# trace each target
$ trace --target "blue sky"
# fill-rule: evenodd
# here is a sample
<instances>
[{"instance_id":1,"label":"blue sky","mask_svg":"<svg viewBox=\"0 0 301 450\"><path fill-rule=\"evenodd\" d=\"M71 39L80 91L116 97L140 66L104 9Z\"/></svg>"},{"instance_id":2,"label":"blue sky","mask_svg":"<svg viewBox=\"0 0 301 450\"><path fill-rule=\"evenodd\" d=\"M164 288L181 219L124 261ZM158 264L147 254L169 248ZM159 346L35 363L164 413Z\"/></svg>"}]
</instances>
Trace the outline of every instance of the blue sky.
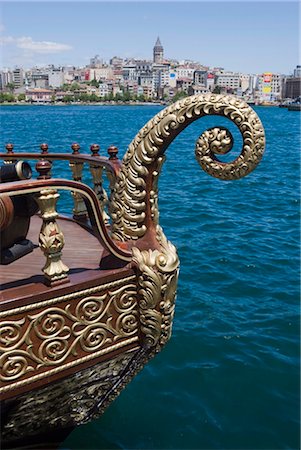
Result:
<instances>
[{"instance_id":1,"label":"blue sky","mask_svg":"<svg viewBox=\"0 0 301 450\"><path fill-rule=\"evenodd\" d=\"M115 55L123 57L132 57L146 59L152 58L152 49L157 37L160 37L167 58L196 60L205 65L214 66L221 66L228 70L250 73L260 73L266 71L290 74L300 61L299 43L299 3L288 1L199 1L166 1L137 2L117 1L104 2L100 1L85 2L75 1L4 1L1 5L0 27L1 33L1 67L13 67L17 65L28 67L52 63L59 64L86 65L91 57L97 54L106 60Z\"/></svg>"}]
</instances>

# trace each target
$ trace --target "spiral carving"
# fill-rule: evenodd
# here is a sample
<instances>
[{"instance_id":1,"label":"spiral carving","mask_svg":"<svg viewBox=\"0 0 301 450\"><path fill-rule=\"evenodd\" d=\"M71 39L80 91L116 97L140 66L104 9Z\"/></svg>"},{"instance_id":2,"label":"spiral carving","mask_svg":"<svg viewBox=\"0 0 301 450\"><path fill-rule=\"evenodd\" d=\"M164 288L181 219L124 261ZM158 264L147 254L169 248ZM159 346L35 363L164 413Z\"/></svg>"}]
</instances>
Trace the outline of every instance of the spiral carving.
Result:
<instances>
[{"instance_id":1,"label":"spiral carving","mask_svg":"<svg viewBox=\"0 0 301 450\"><path fill-rule=\"evenodd\" d=\"M51 368L60 370L77 360L92 356L98 352L110 348L114 349L114 345L121 346L131 338L138 340L138 323L137 290L135 283L129 282L120 286L123 280L117 282L110 282L109 291L100 289L99 294L84 296L79 291L78 298L71 302L52 304L33 314L27 314L22 318L16 319L13 314L0 324L0 380L9 383L14 381L22 383L27 376L28 372L33 376L47 377L47 373Z\"/></svg>"},{"instance_id":2,"label":"spiral carving","mask_svg":"<svg viewBox=\"0 0 301 450\"><path fill-rule=\"evenodd\" d=\"M147 229L158 224L157 198L157 178L163 161L162 156L173 139L191 123L204 116L215 115L226 117L237 126L242 136L243 142L241 153L234 161L228 163L220 162L215 155L228 152L232 147L233 139L230 133L223 128L216 128L208 130L197 140L196 149L196 157L202 168L210 175L225 180L241 178L251 172L261 160L264 151L265 141L264 130L260 120L254 110L243 101L231 96L207 94L194 96L181 100L161 111L142 128L131 143L124 158L121 170L115 184L111 204L112 227L113 237L119 241L136 240L143 237L146 233Z\"/></svg>"}]
</instances>

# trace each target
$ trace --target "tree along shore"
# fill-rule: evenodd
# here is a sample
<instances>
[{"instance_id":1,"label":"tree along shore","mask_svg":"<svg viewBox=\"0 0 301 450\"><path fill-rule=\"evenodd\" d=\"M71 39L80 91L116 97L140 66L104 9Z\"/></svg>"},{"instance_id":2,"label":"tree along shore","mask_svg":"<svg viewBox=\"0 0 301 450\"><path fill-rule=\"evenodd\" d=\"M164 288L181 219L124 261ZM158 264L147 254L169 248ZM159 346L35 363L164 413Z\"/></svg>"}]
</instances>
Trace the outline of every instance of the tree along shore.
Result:
<instances>
[{"instance_id":1,"label":"tree along shore","mask_svg":"<svg viewBox=\"0 0 301 450\"><path fill-rule=\"evenodd\" d=\"M154 99L141 95L136 95L128 92L118 93L114 95L111 93L102 97L100 97L95 94L90 94L77 92L75 89L68 91L63 90L58 93L53 93L50 98L38 102L34 101L24 93L20 93L18 94L14 92L13 88L11 88L11 92L0 92L0 104L4 105L11 104L17 105L22 104L48 104L52 105L71 104L98 104L102 105L109 104L130 104L134 105L153 104L169 104L187 96L188 94L182 91L178 92L171 98Z\"/></svg>"}]
</instances>

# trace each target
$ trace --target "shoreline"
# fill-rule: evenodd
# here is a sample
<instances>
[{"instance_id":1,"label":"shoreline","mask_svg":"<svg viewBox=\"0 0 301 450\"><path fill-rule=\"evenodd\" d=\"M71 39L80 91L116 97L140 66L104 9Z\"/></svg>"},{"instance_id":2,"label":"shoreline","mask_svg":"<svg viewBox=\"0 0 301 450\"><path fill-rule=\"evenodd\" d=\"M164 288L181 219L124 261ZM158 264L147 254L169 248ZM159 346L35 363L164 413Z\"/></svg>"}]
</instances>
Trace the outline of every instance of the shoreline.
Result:
<instances>
[{"instance_id":1,"label":"shoreline","mask_svg":"<svg viewBox=\"0 0 301 450\"><path fill-rule=\"evenodd\" d=\"M0 107L3 106L48 106L104 106L166 106L170 103L164 102L119 102L121 101L115 102L74 102L66 103L62 102L52 103L37 103L15 102L6 102L0 103Z\"/></svg>"},{"instance_id":2,"label":"shoreline","mask_svg":"<svg viewBox=\"0 0 301 450\"><path fill-rule=\"evenodd\" d=\"M172 103L163 101L153 102L142 102L130 101L126 102L118 101L110 101L106 102L74 102L66 103L62 102L50 103L40 103L34 102L36 103L20 102L6 102L0 103L0 107L3 106L43 106L47 107L52 106L62 107L69 106L160 106L164 107L169 105ZM279 104L268 104L261 103L252 105L250 106L254 107L279 107Z\"/></svg>"}]
</instances>

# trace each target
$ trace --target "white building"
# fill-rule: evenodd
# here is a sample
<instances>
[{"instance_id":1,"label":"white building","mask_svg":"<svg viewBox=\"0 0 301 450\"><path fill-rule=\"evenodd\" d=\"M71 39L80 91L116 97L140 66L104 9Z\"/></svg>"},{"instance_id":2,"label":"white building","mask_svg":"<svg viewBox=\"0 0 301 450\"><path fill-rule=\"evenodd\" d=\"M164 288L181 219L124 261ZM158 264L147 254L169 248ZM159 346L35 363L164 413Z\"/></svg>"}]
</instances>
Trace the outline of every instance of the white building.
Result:
<instances>
[{"instance_id":1,"label":"white building","mask_svg":"<svg viewBox=\"0 0 301 450\"><path fill-rule=\"evenodd\" d=\"M0 72L0 89L5 89L6 85L13 82L13 78L11 70L5 69L4 70Z\"/></svg>"},{"instance_id":2,"label":"white building","mask_svg":"<svg viewBox=\"0 0 301 450\"><path fill-rule=\"evenodd\" d=\"M123 66L122 71L123 77L125 81L130 81L137 80L138 77L136 69L136 65L133 61L133 63L127 63L127 64Z\"/></svg>"},{"instance_id":3,"label":"white building","mask_svg":"<svg viewBox=\"0 0 301 450\"><path fill-rule=\"evenodd\" d=\"M261 101L276 101L281 99L283 82L283 76L279 74L275 74L270 72L266 72L258 77L258 85L257 87L259 99Z\"/></svg>"},{"instance_id":4,"label":"white building","mask_svg":"<svg viewBox=\"0 0 301 450\"><path fill-rule=\"evenodd\" d=\"M98 90L98 94L100 97L104 97L111 93L112 93L112 86L110 83L110 87L108 83L100 83Z\"/></svg>"},{"instance_id":5,"label":"white building","mask_svg":"<svg viewBox=\"0 0 301 450\"><path fill-rule=\"evenodd\" d=\"M113 79L113 69L109 66L104 66L97 68L89 69L89 80L94 80L98 81L103 80L109 80Z\"/></svg>"},{"instance_id":6,"label":"white building","mask_svg":"<svg viewBox=\"0 0 301 450\"><path fill-rule=\"evenodd\" d=\"M186 66L180 66L175 69L175 70L178 79L188 78L192 80L193 80L194 72L195 72L195 68L190 67Z\"/></svg>"},{"instance_id":7,"label":"white building","mask_svg":"<svg viewBox=\"0 0 301 450\"><path fill-rule=\"evenodd\" d=\"M231 72L225 72L227 73L222 73L218 74L217 78L216 85L223 88L237 90L240 86L240 74Z\"/></svg>"},{"instance_id":8,"label":"white building","mask_svg":"<svg viewBox=\"0 0 301 450\"><path fill-rule=\"evenodd\" d=\"M48 81L49 87L57 88L58 87L62 86L64 82L64 78L62 70L58 69L50 69L48 73Z\"/></svg>"},{"instance_id":9,"label":"white building","mask_svg":"<svg viewBox=\"0 0 301 450\"><path fill-rule=\"evenodd\" d=\"M212 92L215 86L215 78L214 74L210 73L208 73L207 78L206 86L208 90Z\"/></svg>"}]
</instances>

